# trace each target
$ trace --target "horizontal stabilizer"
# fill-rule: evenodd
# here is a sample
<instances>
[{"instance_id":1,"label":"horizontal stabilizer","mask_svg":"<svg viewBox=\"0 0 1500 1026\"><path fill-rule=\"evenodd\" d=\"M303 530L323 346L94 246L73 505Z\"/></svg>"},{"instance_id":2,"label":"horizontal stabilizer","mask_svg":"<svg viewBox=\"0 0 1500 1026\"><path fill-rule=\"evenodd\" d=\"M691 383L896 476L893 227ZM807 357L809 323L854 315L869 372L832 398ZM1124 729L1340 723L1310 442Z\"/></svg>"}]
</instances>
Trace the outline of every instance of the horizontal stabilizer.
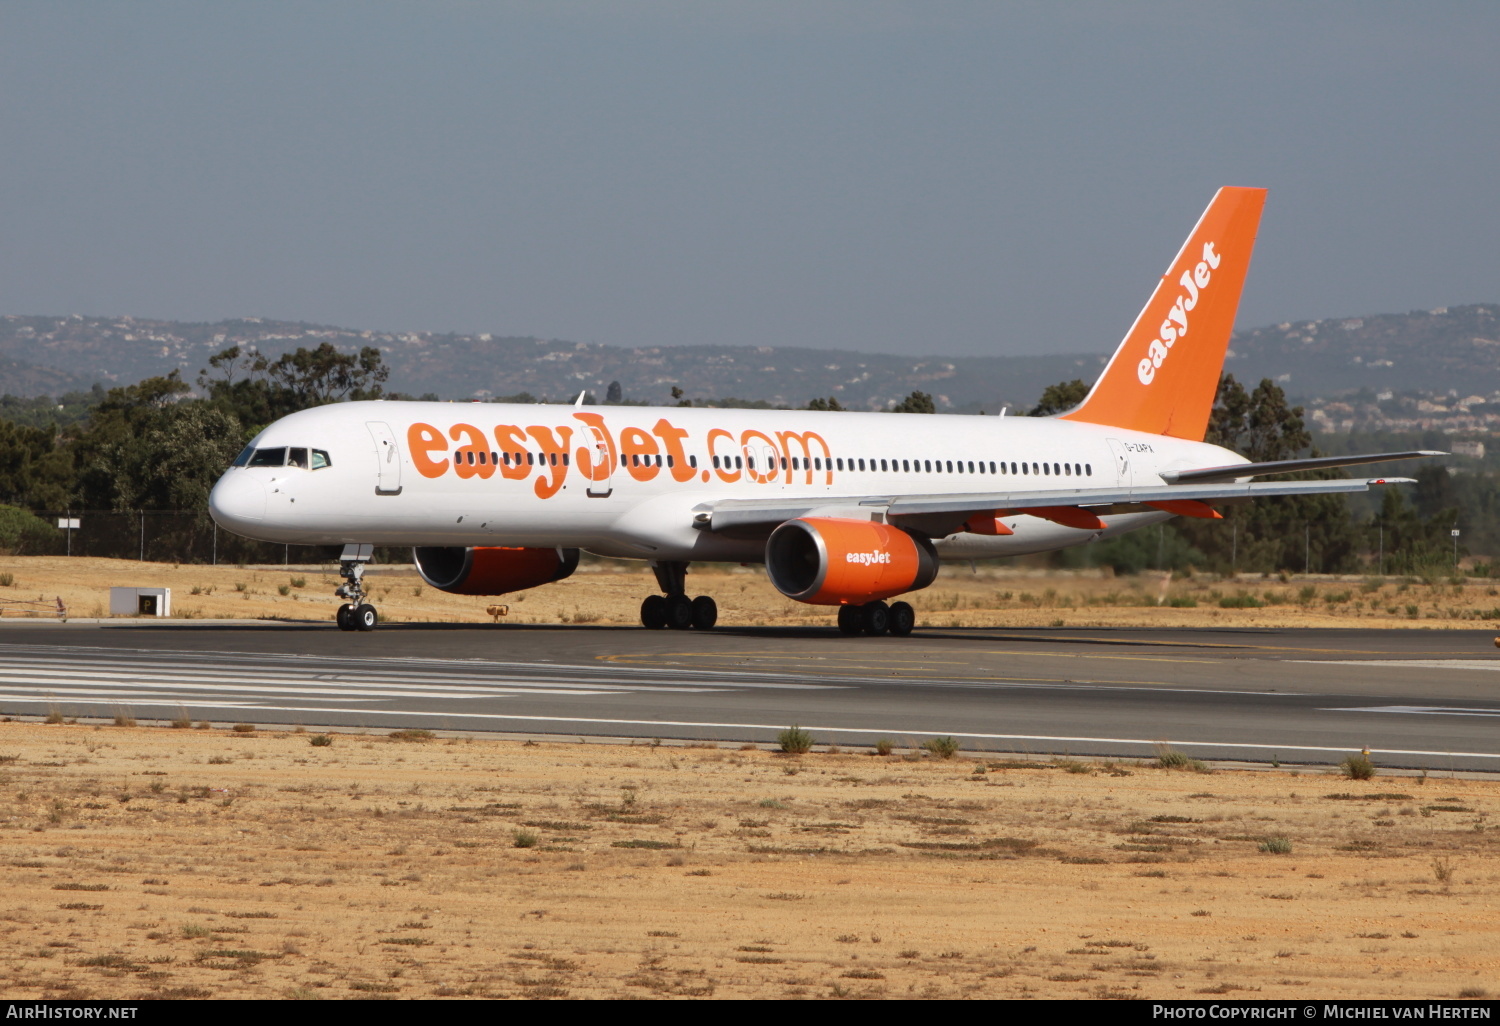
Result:
<instances>
[{"instance_id":1,"label":"horizontal stabilizer","mask_svg":"<svg viewBox=\"0 0 1500 1026\"><path fill-rule=\"evenodd\" d=\"M1399 460L1450 455L1444 452L1423 450L1390 453L1324 457L1231 465L1183 471L1168 471L1160 473L1161 479L1174 484L1199 484L1278 474L1294 473L1341 467L1365 465Z\"/></svg>"}]
</instances>

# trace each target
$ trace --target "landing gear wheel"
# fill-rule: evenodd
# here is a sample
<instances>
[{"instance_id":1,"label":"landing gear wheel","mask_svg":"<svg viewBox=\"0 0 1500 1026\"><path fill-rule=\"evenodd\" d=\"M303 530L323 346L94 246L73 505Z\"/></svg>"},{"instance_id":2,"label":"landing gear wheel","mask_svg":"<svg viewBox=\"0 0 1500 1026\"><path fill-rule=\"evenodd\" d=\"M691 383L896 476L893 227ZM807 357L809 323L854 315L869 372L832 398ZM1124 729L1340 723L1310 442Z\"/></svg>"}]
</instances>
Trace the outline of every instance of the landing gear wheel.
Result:
<instances>
[{"instance_id":1,"label":"landing gear wheel","mask_svg":"<svg viewBox=\"0 0 1500 1026\"><path fill-rule=\"evenodd\" d=\"M353 618L354 608L353 604L343 604L338 609L336 613L336 623L340 630L347 631L351 631L355 630L355 626Z\"/></svg>"},{"instance_id":2,"label":"landing gear wheel","mask_svg":"<svg viewBox=\"0 0 1500 1026\"><path fill-rule=\"evenodd\" d=\"M357 630L366 632L374 630L378 622L378 615L374 606L369 604L361 604L353 610L352 621Z\"/></svg>"},{"instance_id":3,"label":"landing gear wheel","mask_svg":"<svg viewBox=\"0 0 1500 1026\"><path fill-rule=\"evenodd\" d=\"M706 631L713 629L717 622L718 612L715 600L708 596L700 596L692 600L691 606L692 628Z\"/></svg>"},{"instance_id":4,"label":"landing gear wheel","mask_svg":"<svg viewBox=\"0 0 1500 1026\"><path fill-rule=\"evenodd\" d=\"M904 637L910 635L915 625L915 611L911 605L903 601L899 601L892 604L889 608L889 633L896 637Z\"/></svg>"},{"instance_id":5,"label":"landing gear wheel","mask_svg":"<svg viewBox=\"0 0 1500 1026\"><path fill-rule=\"evenodd\" d=\"M843 635L856 635L863 631L862 607L853 605L841 605L838 611L838 628Z\"/></svg>"},{"instance_id":6,"label":"landing gear wheel","mask_svg":"<svg viewBox=\"0 0 1500 1026\"><path fill-rule=\"evenodd\" d=\"M643 600L640 613L642 625L648 629L657 630L664 628L667 624L667 599L660 595L650 595Z\"/></svg>"},{"instance_id":7,"label":"landing gear wheel","mask_svg":"<svg viewBox=\"0 0 1500 1026\"><path fill-rule=\"evenodd\" d=\"M884 635L888 631L890 624L889 607L882 601L874 601L863 606L862 613L862 626L865 634L872 636Z\"/></svg>"},{"instance_id":8,"label":"landing gear wheel","mask_svg":"<svg viewBox=\"0 0 1500 1026\"><path fill-rule=\"evenodd\" d=\"M684 595L673 595L666 598L667 605L666 612L667 626L672 629L681 630L691 629L693 622L693 605L691 600Z\"/></svg>"}]
</instances>

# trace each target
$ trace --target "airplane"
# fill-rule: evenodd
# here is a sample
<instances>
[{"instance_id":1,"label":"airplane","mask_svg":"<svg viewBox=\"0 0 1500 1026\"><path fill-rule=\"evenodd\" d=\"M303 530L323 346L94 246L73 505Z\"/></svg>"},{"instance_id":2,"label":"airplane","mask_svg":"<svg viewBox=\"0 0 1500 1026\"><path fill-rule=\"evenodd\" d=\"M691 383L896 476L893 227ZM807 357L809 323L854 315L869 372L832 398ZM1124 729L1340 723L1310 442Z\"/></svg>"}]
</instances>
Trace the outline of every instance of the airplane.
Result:
<instances>
[{"instance_id":1,"label":"airplane","mask_svg":"<svg viewBox=\"0 0 1500 1026\"><path fill-rule=\"evenodd\" d=\"M1413 479L1257 480L1287 473L1441 455L1428 450L1256 463L1204 440L1265 199L1265 189L1226 187L1218 191L1085 399L1071 411L1045 418L697 408L567 405L366 401L319 406L286 416L259 432L211 490L210 512L220 527L254 540L341 546L338 627L371 631L379 620L362 578L374 546L412 546L415 568L428 586L463 595L501 595L565 579L577 567L580 551L650 562L662 593L644 597L640 617L645 628L713 629L719 616L712 596L689 597L686 574L692 562L762 563L776 591L799 602L835 607L844 634L907 636L916 625L914 607L898 598L934 582L942 562L1038 553L1109 538L1178 516L1220 519L1214 506L1259 497L1357 492Z\"/></svg>"}]
</instances>

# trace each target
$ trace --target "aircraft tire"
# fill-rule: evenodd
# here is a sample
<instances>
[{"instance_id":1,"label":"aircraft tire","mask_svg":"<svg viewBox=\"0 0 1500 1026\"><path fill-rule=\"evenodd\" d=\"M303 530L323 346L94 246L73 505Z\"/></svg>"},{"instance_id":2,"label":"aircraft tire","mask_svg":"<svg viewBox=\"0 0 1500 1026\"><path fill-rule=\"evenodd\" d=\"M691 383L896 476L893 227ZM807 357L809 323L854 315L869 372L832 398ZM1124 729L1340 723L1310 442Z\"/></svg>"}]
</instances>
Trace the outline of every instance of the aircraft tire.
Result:
<instances>
[{"instance_id":1,"label":"aircraft tire","mask_svg":"<svg viewBox=\"0 0 1500 1026\"><path fill-rule=\"evenodd\" d=\"M715 600L708 596L700 596L692 600L691 607L693 628L706 631L713 629L717 622L718 612Z\"/></svg>"},{"instance_id":2,"label":"aircraft tire","mask_svg":"<svg viewBox=\"0 0 1500 1026\"><path fill-rule=\"evenodd\" d=\"M905 637L910 635L915 625L915 611L911 605L901 600L892 604L889 608L889 633L896 637Z\"/></svg>"},{"instance_id":3,"label":"aircraft tire","mask_svg":"<svg viewBox=\"0 0 1500 1026\"><path fill-rule=\"evenodd\" d=\"M882 601L876 601L865 604L862 608L862 625L864 633L871 636L881 636L888 632L890 625L889 607Z\"/></svg>"},{"instance_id":4,"label":"aircraft tire","mask_svg":"<svg viewBox=\"0 0 1500 1026\"><path fill-rule=\"evenodd\" d=\"M686 595L673 595L666 598L666 611L667 627L676 630L687 630L693 626L693 603Z\"/></svg>"},{"instance_id":5,"label":"aircraft tire","mask_svg":"<svg viewBox=\"0 0 1500 1026\"><path fill-rule=\"evenodd\" d=\"M340 630L345 631L351 631L355 630L355 626L353 618L354 605L346 603L340 606L336 613L336 623Z\"/></svg>"},{"instance_id":6,"label":"aircraft tire","mask_svg":"<svg viewBox=\"0 0 1500 1026\"><path fill-rule=\"evenodd\" d=\"M667 626L667 599L660 595L649 595L643 600L640 613L642 625L647 629L658 630Z\"/></svg>"},{"instance_id":7,"label":"aircraft tire","mask_svg":"<svg viewBox=\"0 0 1500 1026\"><path fill-rule=\"evenodd\" d=\"M373 605L366 603L355 608L352 617L353 624L357 630L366 632L374 630L378 622L378 613Z\"/></svg>"},{"instance_id":8,"label":"aircraft tire","mask_svg":"<svg viewBox=\"0 0 1500 1026\"><path fill-rule=\"evenodd\" d=\"M841 605L838 611L838 627L842 634L851 636L861 633L863 629L862 612L862 607L851 605Z\"/></svg>"}]
</instances>

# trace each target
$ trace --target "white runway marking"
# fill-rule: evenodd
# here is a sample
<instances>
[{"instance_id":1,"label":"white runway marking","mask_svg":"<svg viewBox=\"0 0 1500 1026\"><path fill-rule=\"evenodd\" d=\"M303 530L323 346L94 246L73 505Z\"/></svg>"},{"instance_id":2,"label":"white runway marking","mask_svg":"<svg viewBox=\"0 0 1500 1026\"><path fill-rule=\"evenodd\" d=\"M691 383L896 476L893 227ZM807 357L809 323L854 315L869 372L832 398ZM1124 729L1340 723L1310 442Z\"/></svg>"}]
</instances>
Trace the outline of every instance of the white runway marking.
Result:
<instances>
[{"instance_id":1,"label":"white runway marking","mask_svg":"<svg viewBox=\"0 0 1500 1026\"><path fill-rule=\"evenodd\" d=\"M1500 717L1500 708L1476 708L1429 706L1393 705L1389 706L1359 707L1345 707L1327 708L1322 711L1380 713L1414 715L1432 715Z\"/></svg>"},{"instance_id":2,"label":"white runway marking","mask_svg":"<svg viewBox=\"0 0 1500 1026\"><path fill-rule=\"evenodd\" d=\"M941 730L936 732L982 741L1009 741L1052 744L1107 744L1136 746L1154 750L1159 746L1192 747L1281 753L1307 752L1349 754L1351 748L1292 744L1268 744L1207 740L1167 739L1141 739L1092 736L1009 734ZM448 715L422 713L426 717L452 721L473 720L658 728L665 727L705 728L719 730L758 730L779 731L786 728L784 724L703 721L651 720L456 712ZM275 706L221 701L197 702L194 708L246 710L297 714L316 713L349 713L349 707ZM1500 759L1499 753L1384 748L1371 750L1373 754L1454 758ZM904 728L851 727L809 724L804 729L817 732L899 737L913 732ZM360 716L387 716L410 720L415 713L405 710L359 709Z\"/></svg>"},{"instance_id":3,"label":"white runway marking","mask_svg":"<svg viewBox=\"0 0 1500 1026\"><path fill-rule=\"evenodd\" d=\"M1388 660L1284 660L1288 662L1315 665L1367 666L1388 669L1442 669L1500 671L1500 659L1390 659Z\"/></svg>"}]
</instances>

